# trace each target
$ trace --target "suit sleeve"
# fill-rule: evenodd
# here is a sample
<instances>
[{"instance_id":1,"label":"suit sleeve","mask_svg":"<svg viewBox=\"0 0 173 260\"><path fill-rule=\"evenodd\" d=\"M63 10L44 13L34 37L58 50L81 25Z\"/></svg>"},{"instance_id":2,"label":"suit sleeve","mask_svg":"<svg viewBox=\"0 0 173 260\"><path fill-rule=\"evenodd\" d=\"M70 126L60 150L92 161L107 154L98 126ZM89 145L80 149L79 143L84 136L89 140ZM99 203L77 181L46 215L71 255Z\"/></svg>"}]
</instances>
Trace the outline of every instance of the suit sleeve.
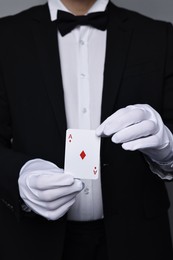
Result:
<instances>
[{"instance_id":1,"label":"suit sleeve","mask_svg":"<svg viewBox=\"0 0 173 260\"><path fill-rule=\"evenodd\" d=\"M13 149L13 137L12 122L10 114L10 108L8 103L8 99L6 94L5 85L3 79L3 69L2 61L5 51L5 46L1 43L4 41L1 41L0 46L0 200L11 210L17 215L19 214L21 207L21 203L18 188L18 178L21 167L29 160L33 157L18 152Z\"/></svg>"},{"instance_id":2,"label":"suit sleeve","mask_svg":"<svg viewBox=\"0 0 173 260\"><path fill-rule=\"evenodd\" d=\"M162 117L165 124L171 131L173 134L173 27L169 22L167 25L167 30L166 49L165 62L164 79L163 86L164 84L163 90L164 88L163 95L163 110ZM152 172L158 175L161 179L169 181L173 181L173 153L171 158L170 156L170 161L167 163L158 163L154 162L147 157L146 156L146 161L147 161Z\"/></svg>"}]
</instances>

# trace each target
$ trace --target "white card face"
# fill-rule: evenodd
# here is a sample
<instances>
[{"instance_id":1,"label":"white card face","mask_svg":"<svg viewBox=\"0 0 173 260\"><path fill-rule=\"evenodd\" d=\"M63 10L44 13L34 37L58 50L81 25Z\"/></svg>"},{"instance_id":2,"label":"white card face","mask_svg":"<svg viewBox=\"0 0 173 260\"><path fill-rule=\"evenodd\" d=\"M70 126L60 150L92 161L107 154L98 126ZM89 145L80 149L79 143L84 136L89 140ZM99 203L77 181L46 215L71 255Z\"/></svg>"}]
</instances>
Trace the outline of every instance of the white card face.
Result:
<instances>
[{"instance_id":1,"label":"white card face","mask_svg":"<svg viewBox=\"0 0 173 260\"><path fill-rule=\"evenodd\" d=\"M68 129L66 132L66 136L65 159L65 164L64 168L66 173L68 173L72 174L75 178L86 179L97 179L98 177L100 161L100 138L95 134L95 130L75 129Z\"/></svg>"}]
</instances>

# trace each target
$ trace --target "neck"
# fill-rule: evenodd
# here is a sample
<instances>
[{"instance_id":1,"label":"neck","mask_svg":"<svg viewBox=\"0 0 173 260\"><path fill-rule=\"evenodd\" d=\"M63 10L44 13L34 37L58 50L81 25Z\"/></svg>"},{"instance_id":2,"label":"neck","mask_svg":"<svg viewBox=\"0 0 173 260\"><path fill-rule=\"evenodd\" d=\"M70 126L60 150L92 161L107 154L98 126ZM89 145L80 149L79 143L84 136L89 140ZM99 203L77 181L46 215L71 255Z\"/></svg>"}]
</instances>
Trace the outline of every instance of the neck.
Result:
<instances>
[{"instance_id":1,"label":"neck","mask_svg":"<svg viewBox=\"0 0 173 260\"><path fill-rule=\"evenodd\" d=\"M82 15L86 14L91 7L96 1L97 0L61 0L61 2L65 5L67 9L71 11L74 15Z\"/></svg>"}]
</instances>

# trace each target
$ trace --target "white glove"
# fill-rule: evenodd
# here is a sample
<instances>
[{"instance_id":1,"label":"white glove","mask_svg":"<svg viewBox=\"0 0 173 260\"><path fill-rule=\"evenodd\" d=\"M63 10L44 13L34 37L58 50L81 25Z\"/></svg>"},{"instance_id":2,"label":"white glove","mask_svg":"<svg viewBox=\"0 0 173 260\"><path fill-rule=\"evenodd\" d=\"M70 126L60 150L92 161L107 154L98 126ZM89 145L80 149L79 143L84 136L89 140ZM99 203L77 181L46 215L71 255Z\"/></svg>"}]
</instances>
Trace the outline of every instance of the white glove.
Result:
<instances>
[{"instance_id":1,"label":"white glove","mask_svg":"<svg viewBox=\"0 0 173 260\"><path fill-rule=\"evenodd\" d=\"M165 162L169 160L169 158L173 157L173 136L169 129L164 125L162 120L159 114L150 106L146 104L138 104L134 105L131 105L124 108L120 109L113 114L104 121L96 130L96 134L99 136L112 136L112 142L117 143L122 143L122 148L129 151L139 150L148 156L154 161L159 162Z\"/></svg>"},{"instance_id":2,"label":"white glove","mask_svg":"<svg viewBox=\"0 0 173 260\"><path fill-rule=\"evenodd\" d=\"M75 179L69 174L65 174L62 169L59 168L54 164L50 162L39 159L28 161L23 167L22 167L18 181L19 188L19 192L21 197L27 206L32 210L38 214L50 220L54 220L58 219L64 215L72 205L75 201L76 196L83 188L83 184L81 180Z\"/></svg>"}]
</instances>

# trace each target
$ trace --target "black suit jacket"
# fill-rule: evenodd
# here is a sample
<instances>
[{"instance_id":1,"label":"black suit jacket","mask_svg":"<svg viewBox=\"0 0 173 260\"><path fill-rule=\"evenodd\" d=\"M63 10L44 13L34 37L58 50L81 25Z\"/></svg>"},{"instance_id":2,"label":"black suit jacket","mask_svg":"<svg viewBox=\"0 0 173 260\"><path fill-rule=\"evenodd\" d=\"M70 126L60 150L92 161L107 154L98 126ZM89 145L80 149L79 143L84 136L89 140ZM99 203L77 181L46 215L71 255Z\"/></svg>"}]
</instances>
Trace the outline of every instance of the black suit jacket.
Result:
<instances>
[{"instance_id":1,"label":"black suit jacket","mask_svg":"<svg viewBox=\"0 0 173 260\"><path fill-rule=\"evenodd\" d=\"M58 47L56 22L51 22L47 5L32 8L17 15L1 19L0 24L0 160L0 228L3 239L3 245L0 251L0 260L7 260L13 257L19 259L43 259L60 260L63 248L63 243L65 232L65 216L59 220L51 222L35 214L24 213L21 209L21 201L18 189L18 178L19 172L24 163L31 159L40 158L51 161L60 167L64 167L64 152L66 121L61 73ZM110 260L148 259L167 260L172 259L172 250L167 213L169 202L164 181L152 173L142 154L137 151L133 152L125 151L118 145L113 144L109 138L102 139L101 154L101 173L105 224ZM159 112L167 125L173 130L173 30L170 24L153 20L131 11L119 8L109 3L109 23L108 27L102 105L102 121L118 109L131 104L147 103Z\"/></svg>"}]
</instances>

